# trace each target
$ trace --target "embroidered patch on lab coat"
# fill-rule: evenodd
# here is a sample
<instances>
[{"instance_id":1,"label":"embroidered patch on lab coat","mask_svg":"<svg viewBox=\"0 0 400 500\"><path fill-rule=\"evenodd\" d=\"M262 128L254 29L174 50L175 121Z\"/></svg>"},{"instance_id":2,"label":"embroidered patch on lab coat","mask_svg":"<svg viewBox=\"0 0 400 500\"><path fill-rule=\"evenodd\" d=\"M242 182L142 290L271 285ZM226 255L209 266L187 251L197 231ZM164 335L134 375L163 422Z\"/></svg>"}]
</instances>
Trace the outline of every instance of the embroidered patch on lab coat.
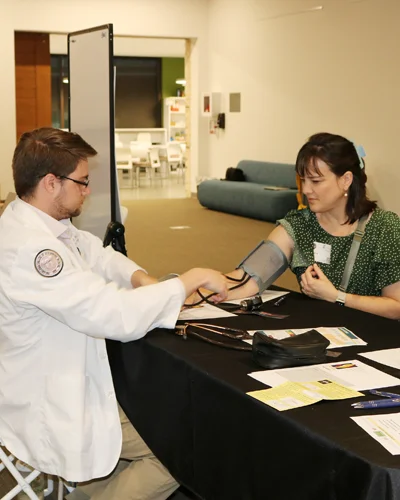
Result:
<instances>
[{"instance_id":1,"label":"embroidered patch on lab coat","mask_svg":"<svg viewBox=\"0 0 400 500\"><path fill-rule=\"evenodd\" d=\"M63 261L61 257L58 253L54 251L49 249L45 249L38 253L35 258L34 264L36 269L39 274L45 277L52 277L56 276L60 273L63 268Z\"/></svg>"}]
</instances>

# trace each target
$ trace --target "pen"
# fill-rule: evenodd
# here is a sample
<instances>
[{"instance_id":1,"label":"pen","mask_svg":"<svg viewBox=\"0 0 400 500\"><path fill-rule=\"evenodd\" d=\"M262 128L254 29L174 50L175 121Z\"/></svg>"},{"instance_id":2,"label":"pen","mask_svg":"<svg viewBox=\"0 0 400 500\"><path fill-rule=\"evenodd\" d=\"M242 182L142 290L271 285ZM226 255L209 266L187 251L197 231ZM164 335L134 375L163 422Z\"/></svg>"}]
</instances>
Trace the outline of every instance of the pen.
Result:
<instances>
[{"instance_id":1,"label":"pen","mask_svg":"<svg viewBox=\"0 0 400 500\"><path fill-rule=\"evenodd\" d=\"M400 394L376 390L370 390L369 393L375 395L387 398L400 398Z\"/></svg>"},{"instance_id":2,"label":"pen","mask_svg":"<svg viewBox=\"0 0 400 500\"><path fill-rule=\"evenodd\" d=\"M354 403L351 406L355 409L367 409L384 408L400 406L400 398L395 398L397 399L389 399L381 400L369 401Z\"/></svg>"},{"instance_id":3,"label":"pen","mask_svg":"<svg viewBox=\"0 0 400 500\"><path fill-rule=\"evenodd\" d=\"M287 295L284 295L280 297L277 301L272 304L275 306L280 306L286 299Z\"/></svg>"}]
</instances>

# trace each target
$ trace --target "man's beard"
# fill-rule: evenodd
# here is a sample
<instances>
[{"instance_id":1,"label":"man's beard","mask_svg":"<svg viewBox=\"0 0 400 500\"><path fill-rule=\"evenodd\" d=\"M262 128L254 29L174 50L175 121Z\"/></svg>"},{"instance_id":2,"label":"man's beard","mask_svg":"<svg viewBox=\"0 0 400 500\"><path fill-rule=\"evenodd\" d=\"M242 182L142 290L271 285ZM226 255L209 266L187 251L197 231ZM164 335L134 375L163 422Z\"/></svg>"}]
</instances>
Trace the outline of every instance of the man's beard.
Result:
<instances>
[{"instance_id":1,"label":"man's beard","mask_svg":"<svg viewBox=\"0 0 400 500\"><path fill-rule=\"evenodd\" d=\"M55 209L57 217L56 216L57 220L69 219L70 218L76 217L80 215L82 211L82 204L74 209L71 209L64 206L61 199L59 198L58 197L55 201Z\"/></svg>"},{"instance_id":2,"label":"man's beard","mask_svg":"<svg viewBox=\"0 0 400 500\"><path fill-rule=\"evenodd\" d=\"M69 218L77 217L81 214L82 210L82 206L80 206L80 207L74 210L75 211L70 211L68 217Z\"/></svg>"}]
</instances>

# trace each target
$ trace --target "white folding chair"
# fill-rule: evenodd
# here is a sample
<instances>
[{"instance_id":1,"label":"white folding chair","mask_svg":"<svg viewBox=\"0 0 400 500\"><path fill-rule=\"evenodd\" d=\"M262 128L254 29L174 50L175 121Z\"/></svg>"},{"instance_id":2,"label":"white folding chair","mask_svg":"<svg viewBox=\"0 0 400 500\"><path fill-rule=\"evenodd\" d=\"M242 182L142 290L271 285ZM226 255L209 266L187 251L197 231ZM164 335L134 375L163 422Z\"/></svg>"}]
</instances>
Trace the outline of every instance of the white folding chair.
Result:
<instances>
[{"instance_id":1,"label":"white folding chair","mask_svg":"<svg viewBox=\"0 0 400 500\"><path fill-rule=\"evenodd\" d=\"M159 153L159 149L156 147L151 147L149 150L149 156L150 164L154 173L155 174L157 170L158 169L160 173L160 178L164 177L163 176L162 165L160 159Z\"/></svg>"},{"instance_id":2,"label":"white folding chair","mask_svg":"<svg viewBox=\"0 0 400 500\"><path fill-rule=\"evenodd\" d=\"M28 497L34 500L40 499L39 498L32 489L31 484L41 473L39 470L34 470L26 477L23 476L14 463L15 457L4 448L3 447L4 445L0 438L0 473L5 469L7 469L17 482L17 485L10 490L7 494L3 496L0 500L9 500L16 497L21 491L24 491Z\"/></svg>"},{"instance_id":3,"label":"white folding chair","mask_svg":"<svg viewBox=\"0 0 400 500\"><path fill-rule=\"evenodd\" d=\"M175 169L179 174L179 171L184 178L183 155L182 150L180 144L167 144L167 161L170 173Z\"/></svg>"},{"instance_id":4,"label":"white folding chair","mask_svg":"<svg viewBox=\"0 0 400 500\"><path fill-rule=\"evenodd\" d=\"M41 500L34 491L32 487L33 482L41 473L41 472L23 464L22 466L18 464L18 461L5 447L0 437L0 474L3 470L7 469L17 482L17 485L13 487L10 491L1 497L0 500L10 500L16 497L22 490L31 500ZM72 492L74 488L63 481L59 478L58 496L58 500L62 500L64 493L64 486L68 492ZM54 489L54 483L50 476L47 480L47 486L43 492L43 496L45 497L51 494ZM22 472L28 474L23 476Z\"/></svg>"},{"instance_id":5,"label":"white folding chair","mask_svg":"<svg viewBox=\"0 0 400 500\"><path fill-rule=\"evenodd\" d=\"M15 466L13 462L15 457L10 454L9 456L0 446L0 472L7 469L17 482L17 485L12 488L9 492L2 496L0 500L9 500L15 498L22 490L30 498L34 500L39 500L39 498L32 489L31 484L41 473L37 470L33 470L31 474L24 478Z\"/></svg>"},{"instance_id":6,"label":"white folding chair","mask_svg":"<svg viewBox=\"0 0 400 500\"><path fill-rule=\"evenodd\" d=\"M150 183L152 178L151 173L151 165L149 153L149 147L146 143L142 143L137 141L130 141L130 150L132 165L136 166L136 182L139 187L140 175L140 169L141 167L145 168L146 172L149 175Z\"/></svg>"},{"instance_id":7,"label":"white folding chair","mask_svg":"<svg viewBox=\"0 0 400 500\"><path fill-rule=\"evenodd\" d=\"M121 143L117 143L115 148L116 156L116 164L117 170L121 170L123 172L128 170L130 177L130 188L134 188L134 166L132 162L131 152L130 147L124 147ZM121 188L123 187L121 184Z\"/></svg>"}]
</instances>

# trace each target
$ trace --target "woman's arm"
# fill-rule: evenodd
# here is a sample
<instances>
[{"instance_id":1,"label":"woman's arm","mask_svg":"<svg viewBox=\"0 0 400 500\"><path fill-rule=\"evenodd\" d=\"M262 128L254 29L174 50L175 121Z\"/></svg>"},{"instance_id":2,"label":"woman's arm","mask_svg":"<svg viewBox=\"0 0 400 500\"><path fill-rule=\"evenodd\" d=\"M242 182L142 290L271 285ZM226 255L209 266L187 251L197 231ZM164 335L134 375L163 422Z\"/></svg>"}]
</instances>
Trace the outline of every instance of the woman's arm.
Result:
<instances>
[{"instance_id":1,"label":"woman's arm","mask_svg":"<svg viewBox=\"0 0 400 500\"><path fill-rule=\"evenodd\" d=\"M382 296L363 296L354 294L346 293L344 306L392 319L400 319L400 281L382 289ZM316 263L307 269L301 278L301 287L303 292L310 297L334 303L338 296L338 291L322 271Z\"/></svg>"},{"instance_id":2,"label":"woman's arm","mask_svg":"<svg viewBox=\"0 0 400 500\"><path fill-rule=\"evenodd\" d=\"M400 282L397 282L382 289L382 297L368 296L363 296L351 294L346 294L345 306L385 317L391 319L400 320Z\"/></svg>"},{"instance_id":3,"label":"woman's arm","mask_svg":"<svg viewBox=\"0 0 400 500\"><path fill-rule=\"evenodd\" d=\"M267 240L274 242L281 250L285 255L289 262L291 261L294 249L294 242L286 230L281 226L277 226L270 234ZM259 288L254 278L250 278L244 285L234 289L231 289L239 284L228 279L228 289L229 289L227 301L234 299L252 296L259 293ZM235 270L225 275L228 277L232 277L239 280L245 272L241 269L235 269Z\"/></svg>"},{"instance_id":4,"label":"woman's arm","mask_svg":"<svg viewBox=\"0 0 400 500\"><path fill-rule=\"evenodd\" d=\"M228 288L228 294L226 301L247 297L255 295L260 292L256 280L246 275L243 270L239 268L225 274ZM281 249L290 263L294 249L294 242L285 229L281 226L277 226L269 235L268 240L273 242ZM186 305L195 304L202 299L197 292L194 292L185 302ZM206 297L210 295L210 291L206 289L200 289L201 294ZM240 281L244 277L241 287L239 282L228 279L230 277ZM213 301L213 297L210 297L209 301Z\"/></svg>"}]
</instances>

